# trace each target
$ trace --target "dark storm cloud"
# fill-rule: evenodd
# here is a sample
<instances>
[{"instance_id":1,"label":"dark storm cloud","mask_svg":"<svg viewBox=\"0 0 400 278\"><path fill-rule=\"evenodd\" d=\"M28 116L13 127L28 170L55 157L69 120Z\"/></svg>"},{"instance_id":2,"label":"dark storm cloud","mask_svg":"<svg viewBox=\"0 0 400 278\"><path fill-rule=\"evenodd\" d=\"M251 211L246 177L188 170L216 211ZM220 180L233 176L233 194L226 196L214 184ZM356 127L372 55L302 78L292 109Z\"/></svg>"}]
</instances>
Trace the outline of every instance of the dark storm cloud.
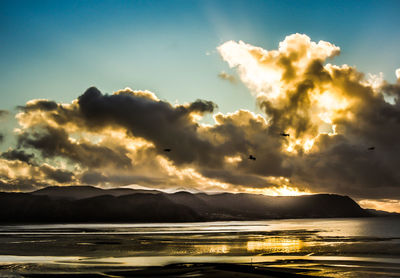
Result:
<instances>
[{"instance_id":1,"label":"dark storm cloud","mask_svg":"<svg viewBox=\"0 0 400 278\"><path fill-rule=\"evenodd\" d=\"M319 148L319 152L309 154L298 160L298 166L295 177L300 179L304 182L312 185L314 190L321 192L335 192L359 197L384 196L389 197L393 192L393 186L399 191L398 187L400 179L396 164L389 164L395 161L389 161L388 158L393 157L388 150L378 148L373 151L369 150L370 145L365 145L359 142L351 142L343 136L338 136L320 135L315 146ZM391 151L398 153L399 149Z\"/></svg>"},{"instance_id":2,"label":"dark storm cloud","mask_svg":"<svg viewBox=\"0 0 400 278\"><path fill-rule=\"evenodd\" d=\"M68 183L72 182L74 174L72 172L59 169L54 169L48 166L44 165L40 167L41 171L47 176L47 178L55 181L59 183Z\"/></svg>"},{"instance_id":3,"label":"dark storm cloud","mask_svg":"<svg viewBox=\"0 0 400 278\"><path fill-rule=\"evenodd\" d=\"M153 185L157 185L162 184L166 180L137 175L107 175L99 172L93 171L88 171L84 173L81 178L81 181L86 184L96 185L101 184L110 183L114 185L140 184Z\"/></svg>"},{"instance_id":4,"label":"dark storm cloud","mask_svg":"<svg viewBox=\"0 0 400 278\"><path fill-rule=\"evenodd\" d=\"M191 120L191 113L199 113L212 112L216 106L211 102L198 100L186 106L183 105L175 107L168 103L163 101L157 101L143 96L130 93L124 93L109 95L104 95L97 89L93 87L87 90L83 95L78 98L79 109L88 126L94 128L109 126L120 126L126 128L133 136L142 137L154 143L157 148L161 153L164 148L171 148L175 150L168 155L178 164L189 163L196 161L203 163L218 163L215 161L210 160L207 154L211 152L212 148L212 143L202 139L197 132L198 124Z\"/></svg>"},{"instance_id":5,"label":"dark storm cloud","mask_svg":"<svg viewBox=\"0 0 400 278\"><path fill-rule=\"evenodd\" d=\"M2 153L0 156L1 157L8 160L17 160L28 163L28 164L31 163L32 159L34 158L34 154L27 153L23 150L14 149L10 149L7 151Z\"/></svg>"},{"instance_id":6,"label":"dark storm cloud","mask_svg":"<svg viewBox=\"0 0 400 278\"><path fill-rule=\"evenodd\" d=\"M202 114L205 113L212 113L218 106L214 103L211 101L207 101L198 99L194 102L190 103L190 104L187 108L183 106L178 106L188 110L189 113L193 112L197 112Z\"/></svg>"},{"instance_id":7,"label":"dark storm cloud","mask_svg":"<svg viewBox=\"0 0 400 278\"><path fill-rule=\"evenodd\" d=\"M48 185L37 182L38 181L33 178L31 179L14 179L11 181L5 182L1 180L0 181L0 187L1 191L19 191L17 192L24 191L32 191L39 188Z\"/></svg>"},{"instance_id":8,"label":"dark storm cloud","mask_svg":"<svg viewBox=\"0 0 400 278\"><path fill-rule=\"evenodd\" d=\"M75 143L70 140L67 132L64 129L47 126L39 130L20 134L18 138L18 146L25 148L30 148L39 150L44 158L49 158L58 156L67 158L74 162L77 162L85 166L96 168L107 165L113 165L117 167L126 168L131 167L131 160L126 155L123 150L114 150L110 148L89 143Z\"/></svg>"},{"instance_id":9,"label":"dark storm cloud","mask_svg":"<svg viewBox=\"0 0 400 278\"><path fill-rule=\"evenodd\" d=\"M86 172L82 175L81 180L84 184L88 184L95 185L102 183L109 181L108 180L107 176L106 176L101 173L93 171L90 171Z\"/></svg>"},{"instance_id":10,"label":"dark storm cloud","mask_svg":"<svg viewBox=\"0 0 400 278\"><path fill-rule=\"evenodd\" d=\"M18 106L18 109L22 110L26 112L32 111L34 110L49 111L53 111L57 109L58 105L57 103L53 101L43 100L37 100L29 102L24 106Z\"/></svg>"},{"instance_id":11,"label":"dark storm cloud","mask_svg":"<svg viewBox=\"0 0 400 278\"><path fill-rule=\"evenodd\" d=\"M215 149L214 155L221 157L239 155L242 159L236 166L236 170L242 171L243 174L247 173L264 176L285 176L290 174L292 165L287 161L287 156L281 152L282 143L284 142L278 133L272 132L262 116L255 117L250 111L240 110L235 113L227 116L220 114L216 116L218 124L211 127L206 131L211 141L221 137L221 143ZM249 154L255 155L258 159L254 161L248 159ZM206 173L215 173L209 177L216 177L216 172L203 171ZM226 180L226 172L220 177ZM220 168L224 169L226 163ZM232 178L237 175L231 174Z\"/></svg>"},{"instance_id":12,"label":"dark storm cloud","mask_svg":"<svg viewBox=\"0 0 400 278\"><path fill-rule=\"evenodd\" d=\"M169 103L159 100L153 95L145 92L127 91L120 91L112 95L102 94L98 89L91 87L72 105L48 105L42 100L38 106L36 101L31 101L28 109L22 109L24 113L19 115L19 119L31 127L18 135L19 147L38 150L43 158L63 157L90 169L87 173L81 176L82 182L123 184L132 183L159 184L165 181L136 174L129 175L123 174L114 175L99 173L93 169L112 165L116 168L130 169L138 159L139 166L144 163L151 167L158 167L147 160L151 157L146 150L144 158L142 150L138 150L132 163L126 154L130 152L126 148L118 149L105 143L93 144L86 141L77 142L69 138L70 135L66 128L72 128L72 133L88 131L103 134L123 128L127 135L145 139L155 145L149 151L155 151L171 160L175 165L192 164L207 177L237 184L241 181L257 181L257 187L266 183L256 175L278 175L290 173L290 165L284 165L285 157L279 155L282 139L276 134L269 136L265 120L261 117L244 110L239 111L229 116L217 115L218 125L204 127L195 122L192 115L213 112L217 105L209 101L199 100L183 105L173 106ZM227 172L235 170L226 169L225 157L238 155L244 157L236 166L243 176ZM257 154L258 160L255 164L247 160L249 153ZM172 152L164 152L164 148L171 148ZM55 121L60 127L53 127Z\"/></svg>"}]
</instances>

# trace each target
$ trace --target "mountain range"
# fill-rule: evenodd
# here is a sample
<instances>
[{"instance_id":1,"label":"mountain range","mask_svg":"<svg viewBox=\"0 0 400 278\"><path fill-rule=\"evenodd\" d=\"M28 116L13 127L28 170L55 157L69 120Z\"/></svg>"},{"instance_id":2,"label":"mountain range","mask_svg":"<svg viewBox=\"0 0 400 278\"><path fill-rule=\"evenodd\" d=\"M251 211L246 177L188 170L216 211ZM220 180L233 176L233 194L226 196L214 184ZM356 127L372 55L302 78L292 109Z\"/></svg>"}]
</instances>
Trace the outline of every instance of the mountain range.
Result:
<instances>
[{"instance_id":1,"label":"mountain range","mask_svg":"<svg viewBox=\"0 0 400 278\"><path fill-rule=\"evenodd\" d=\"M48 187L29 193L0 193L0 223L83 223L116 222L185 222L208 221L237 220L261 220L268 219L303 218L363 217L376 215L372 211L363 209L350 197L332 194L320 194L297 196L272 196L238 193L239 194L227 193L213 194L184 192L168 193L155 190L141 190L125 188L105 189L89 186L70 186L66 187Z\"/></svg>"}]
</instances>

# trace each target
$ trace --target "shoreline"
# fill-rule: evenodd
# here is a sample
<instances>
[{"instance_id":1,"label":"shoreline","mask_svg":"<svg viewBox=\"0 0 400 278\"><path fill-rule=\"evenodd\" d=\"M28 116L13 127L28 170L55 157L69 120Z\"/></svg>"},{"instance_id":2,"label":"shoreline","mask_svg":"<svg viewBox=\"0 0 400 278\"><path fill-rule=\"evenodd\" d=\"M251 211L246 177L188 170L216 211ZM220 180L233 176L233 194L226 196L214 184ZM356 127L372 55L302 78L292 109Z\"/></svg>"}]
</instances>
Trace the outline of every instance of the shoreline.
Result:
<instances>
[{"instance_id":1,"label":"shoreline","mask_svg":"<svg viewBox=\"0 0 400 278\"><path fill-rule=\"evenodd\" d=\"M202 262L172 263L161 266L133 266L110 264L98 261L94 261L90 265L87 261L80 265L75 264L71 265L66 261L55 264L50 263L34 264L30 263L0 264L0 277L7 277L115 277L164 277L168 278L177 277L204 277L215 278L219 277L223 278L234 277L240 278L249 277L300 277L351 277L369 277L395 277L400 276L400 263L365 261L338 260L314 260L311 256L309 260L293 259L289 259L272 262L239 263L217 262Z\"/></svg>"},{"instance_id":2,"label":"shoreline","mask_svg":"<svg viewBox=\"0 0 400 278\"><path fill-rule=\"evenodd\" d=\"M247 277L316 277L297 272L312 272L312 270L298 269L293 269L281 267L269 267L256 264L214 263L183 263L179 264L170 264L163 266L135 267L127 267L123 266L119 267L114 266L110 267L105 266L85 268L61 268L57 269L53 268L33 269L29 270L29 266L22 266L20 272L14 268L11 273L2 267L0 269L0 276L11 274L15 275L10 277L76 277L164 277L168 278L177 277L219 277L223 278L234 277L242 278Z\"/></svg>"}]
</instances>

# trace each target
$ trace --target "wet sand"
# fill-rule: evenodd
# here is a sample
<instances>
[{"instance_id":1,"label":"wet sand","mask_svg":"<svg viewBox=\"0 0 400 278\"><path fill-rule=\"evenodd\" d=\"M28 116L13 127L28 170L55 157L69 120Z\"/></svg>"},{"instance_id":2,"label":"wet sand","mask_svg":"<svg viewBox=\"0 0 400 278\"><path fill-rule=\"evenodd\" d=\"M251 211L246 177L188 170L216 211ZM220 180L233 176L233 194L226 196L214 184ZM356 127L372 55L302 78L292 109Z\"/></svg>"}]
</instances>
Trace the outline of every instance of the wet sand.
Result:
<instances>
[{"instance_id":1,"label":"wet sand","mask_svg":"<svg viewBox=\"0 0 400 278\"><path fill-rule=\"evenodd\" d=\"M0 266L0 276L3 277L223 277L337 277L400 277L400 263L382 263L355 261L337 260L321 260L287 259L273 262L253 263L249 264L237 263L187 263L171 264L163 266L142 267L120 266L114 264L108 265L103 262L92 262L92 264L83 263L82 265L70 264L68 262L56 264L49 263L37 264L5 264Z\"/></svg>"},{"instance_id":2,"label":"wet sand","mask_svg":"<svg viewBox=\"0 0 400 278\"><path fill-rule=\"evenodd\" d=\"M173 264L160 267L147 267L143 268L121 267L104 267L80 268L76 269L54 268L29 269L26 265L24 270L10 269L9 275L19 275L13 277L172 277L219 277L223 278L234 277L285 277L316 277L305 274L300 274L295 272L312 272L309 270L276 268L259 265L231 264L221 264L211 263L205 264L198 263L196 264ZM3 268L0 274L7 275L7 270Z\"/></svg>"}]
</instances>

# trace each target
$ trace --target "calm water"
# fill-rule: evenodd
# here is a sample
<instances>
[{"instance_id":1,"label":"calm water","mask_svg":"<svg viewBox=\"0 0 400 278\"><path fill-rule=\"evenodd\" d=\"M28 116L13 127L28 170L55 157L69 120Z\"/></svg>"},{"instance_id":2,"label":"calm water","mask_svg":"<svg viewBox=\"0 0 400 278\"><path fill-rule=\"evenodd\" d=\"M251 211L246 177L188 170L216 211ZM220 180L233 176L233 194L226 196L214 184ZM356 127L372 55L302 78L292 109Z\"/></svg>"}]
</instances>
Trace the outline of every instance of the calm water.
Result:
<instances>
[{"instance_id":1,"label":"calm water","mask_svg":"<svg viewBox=\"0 0 400 278\"><path fill-rule=\"evenodd\" d=\"M24 225L0 226L0 271L21 273L42 268L58 268L79 267L83 269L98 266L137 266L160 265L178 262L216 262L261 263L273 266L298 267L313 269L315 274L344 277L400 277L400 218L317 219L217 222L166 224L90 224Z\"/></svg>"}]
</instances>

